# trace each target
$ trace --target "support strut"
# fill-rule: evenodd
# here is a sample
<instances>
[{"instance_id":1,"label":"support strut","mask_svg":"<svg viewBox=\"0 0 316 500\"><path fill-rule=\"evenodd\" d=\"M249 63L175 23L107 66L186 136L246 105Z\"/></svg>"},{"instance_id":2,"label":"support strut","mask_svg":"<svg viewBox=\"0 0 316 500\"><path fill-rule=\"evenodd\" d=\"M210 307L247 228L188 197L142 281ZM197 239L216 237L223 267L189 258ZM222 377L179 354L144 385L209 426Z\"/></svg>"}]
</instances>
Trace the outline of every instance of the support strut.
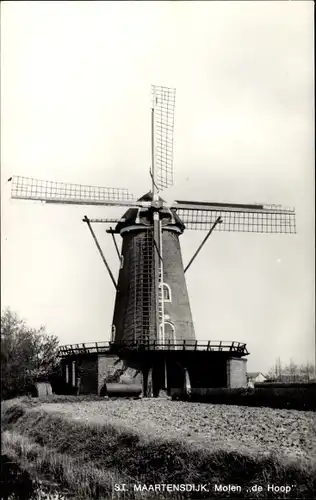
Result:
<instances>
[{"instance_id":1,"label":"support strut","mask_svg":"<svg viewBox=\"0 0 316 500\"><path fill-rule=\"evenodd\" d=\"M118 247L114 234L114 232L111 226L110 228L111 234L114 244L118 257L121 263L122 260Z\"/></svg>"},{"instance_id":2,"label":"support strut","mask_svg":"<svg viewBox=\"0 0 316 500\"><path fill-rule=\"evenodd\" d=\"M106 267L111 279L113 283L115 288L117 289L117 285L115 281L114 277L106 260L103 253L98 241L93 230L91 226L90 221L87 216L85 216L84 215L83 222L86 222L93 238L98 249L104 264L105 264Z\"/></svg>"},{"instance_id":3,"label":"support strut","mask_svg":"<svg viewBox=\"0 0 316 500\"><path fill-rule=\"evenodd\" d=\"M222 221L221 217L218 217L214 223L204 239L193 256L184 270L184 274L193 262L204 245L209 237L216 226L217 224L222 223Z\"/></svg>"}]
</instances>

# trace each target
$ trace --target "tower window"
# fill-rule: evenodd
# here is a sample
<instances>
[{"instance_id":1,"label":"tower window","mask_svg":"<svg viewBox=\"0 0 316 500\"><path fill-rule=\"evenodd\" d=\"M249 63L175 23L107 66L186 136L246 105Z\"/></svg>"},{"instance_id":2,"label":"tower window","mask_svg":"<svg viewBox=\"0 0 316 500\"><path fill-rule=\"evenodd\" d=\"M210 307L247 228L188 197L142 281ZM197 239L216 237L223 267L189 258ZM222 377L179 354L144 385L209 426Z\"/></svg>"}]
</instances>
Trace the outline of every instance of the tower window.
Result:
<instances>
[{"instance_id":1,"label":"tower window","mask_svg":"<svg viewBox=\"0 0 316 500\"><path fill-rule=\"evenodd\" d=\"M165 283L163 283L163 298L164 302L171 302L171 289L169 285Z\"/></svg>"},{"instance_id":2,"label":"tower window","mask_svg":"<svg viewBox=\"0 0 316 500\"><path fill-rule=\"evenodd\" d=\"M122 254L120 259L121 261L120 269L122 269L124 265L124 257Z\"/></svg>"}]
</instances>

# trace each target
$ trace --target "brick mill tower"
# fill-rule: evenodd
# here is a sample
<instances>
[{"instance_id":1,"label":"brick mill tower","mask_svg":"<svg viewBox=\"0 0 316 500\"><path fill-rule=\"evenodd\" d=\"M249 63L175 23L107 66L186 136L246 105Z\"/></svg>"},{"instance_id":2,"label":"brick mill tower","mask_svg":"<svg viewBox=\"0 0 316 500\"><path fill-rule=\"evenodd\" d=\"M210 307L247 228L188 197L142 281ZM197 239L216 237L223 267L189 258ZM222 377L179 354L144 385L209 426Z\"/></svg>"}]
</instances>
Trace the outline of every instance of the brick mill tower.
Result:
<instances>
[{"instance_id":1,"label":"brick mill tower","mask_svg":"<svg viewBox=\"0 0 316 500\"><path fill-rule=\"evenodd\" d=\"M128 210L116 227L114 233L118 233L122 236L121 267L119 273L113 323L113 334L112 341L117 344L123 343L148 342L158 341L155 330L155 316L153 312L155 307L154 262L156 252L153 235L153 212L151 208L145 209L133 209ZM173 209L162 209L160 213L161 232L163 255L157 257L161 259L159 279L159 316L160 342L174 348L178 342L185 341L189 344L195 341L195 336L180 247L179 236L183 233L185 226ZM148 193L138 200L152 202L152 193Z\"/></svg>"},{"instance_id":2,"label":"brick mill tower","mask_svg":"<svg viewBox=\"0 0 316 500\"><path fill-rule=\"evenodd\" d=\"M152 86L151 129L151 191L138 199L125 189L96 187L45 181L15 176L9 179L12 183L12 198L31 200L40 200L46 203L73 204L90 206L117 207L126 211L122 218L83 219L89 229L115 288L116 296L111 339L103 353L117 354L128 366L136 368L143 373L143 389L145 394L149 393L149 381L154 395L158 395L161 388L170 391L173 387L190 386L197 389L215 387L240 387L246 383L245 361L241 357L248 354L245 344L234 341L206 341L202 344L196 341L185 277L185 273L195 259L213 230L270 233L295 233L295 210L277 205L245 204L178 200L168 204L160 197L161 191L173 185L173 143L175 90L164 87ZM118 281L114 276L92 228L93 223L115 224L115 228L107 230L112 236L120 261ZM206 235L188 264L183 267L179 238L184 230L195 230L206 231ZM61 349L61 355L66 363L75 363L75 357L100 356L100 346L89 347L85 346L66 346ZM122 247L120 252L114 235L121 235ZM95 358L89 358L89 376ZM74 379L77 369L72 365Z\"/></svg>"}]
</instances>

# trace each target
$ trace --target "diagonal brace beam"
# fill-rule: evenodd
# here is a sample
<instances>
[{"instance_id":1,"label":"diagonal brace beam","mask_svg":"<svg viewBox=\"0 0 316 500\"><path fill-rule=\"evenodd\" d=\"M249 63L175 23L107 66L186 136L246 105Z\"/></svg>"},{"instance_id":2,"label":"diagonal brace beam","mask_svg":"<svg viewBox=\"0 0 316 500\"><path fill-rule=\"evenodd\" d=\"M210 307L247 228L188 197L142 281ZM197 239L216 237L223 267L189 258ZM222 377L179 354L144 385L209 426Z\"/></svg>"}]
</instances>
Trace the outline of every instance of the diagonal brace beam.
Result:
<instances>
[{"instance_id":1,"label":"diagonal brace beam","mask_svg":"<svg viewBox=\"0 0 316 500\"><path fill-rule=\"evenodd\" d=\"M115 288L117 289L117 285L115 281L114 277L108 264L105 258L101 248L94 232L91 226L90 221L87 216L84 216L83 221L84 222L86 222L93 238L98 249L102 259L107 269L111 279L113 283Z\"/></svg>"},{"instance_id":2,"label":"diagonal brace beam","mask_svg":"<svg viewBox=\"0 0 316 500\"><path fill-rule=\"evenodd\" d=\"M120 254L118 246L114 235L114 232L111 226L110 228L111 234L115 248L120 262L122 262L122 258Z\"/></svg>"},{"instance_id":3,"label":"diagonal brace beam","mask_svg":"<svg viewBox=\"0 0 316 500\"><path fill-rule=\"evenodd\" d=\"M212 226L195 253L184 270L184 274L191 265L199 253L209 237L215 228L217 224L222 223L222 221L221 217L218 217Z\"/></svg>"}]
</instances>

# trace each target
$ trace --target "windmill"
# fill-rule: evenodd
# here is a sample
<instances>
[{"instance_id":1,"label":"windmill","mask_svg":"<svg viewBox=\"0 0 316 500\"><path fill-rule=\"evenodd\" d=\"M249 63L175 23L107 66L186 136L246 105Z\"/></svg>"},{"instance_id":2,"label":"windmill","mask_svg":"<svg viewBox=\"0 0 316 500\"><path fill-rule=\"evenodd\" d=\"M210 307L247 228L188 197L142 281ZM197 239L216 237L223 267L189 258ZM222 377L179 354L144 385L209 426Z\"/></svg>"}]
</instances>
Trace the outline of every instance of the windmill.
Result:
<instances>
[{"instance_id":1,"label":"windmill","mask_svg":"<svg viewBox=\"0 0 316 500\"><path fill-rule=\"evenodd\" d=\"M120 219L115 218L83 219L91 233L116 290L116 296L110 346L133 366L141 368L143 372L153 370L157 359L163 360L155 370L159 374L160 382L155 383L158 389L166 386L164 371L166 366L166 353L181 351L197 351L197 346L185 278L185 274L214 230L265 233L295 233L295 210L277 205L247 204L178 200L168 203L161 198L160 193L174 184L173 151L175 89L159 86L152 86L151 127L151 190L138 199L126 189L88 186L45 181L13 175L11 196L16 199L35 200L50 203L124 208L128 209ZM111 235L120 260L120 269L117 283L91 225L105 223ZM185 230L198 230L207 232L202 242L186 267L183 266L179 238ZM241 356L247 354L246 345L233 342L229 349ZM115 237L118 233L122 238L122 247L120 252ZM216 346L208 341L207 351L214 351ZM217 344L217 351L225 351L224 343ZM139 355L140 350L146 352L145 358Z\"/></svg>"}]
</instances>

